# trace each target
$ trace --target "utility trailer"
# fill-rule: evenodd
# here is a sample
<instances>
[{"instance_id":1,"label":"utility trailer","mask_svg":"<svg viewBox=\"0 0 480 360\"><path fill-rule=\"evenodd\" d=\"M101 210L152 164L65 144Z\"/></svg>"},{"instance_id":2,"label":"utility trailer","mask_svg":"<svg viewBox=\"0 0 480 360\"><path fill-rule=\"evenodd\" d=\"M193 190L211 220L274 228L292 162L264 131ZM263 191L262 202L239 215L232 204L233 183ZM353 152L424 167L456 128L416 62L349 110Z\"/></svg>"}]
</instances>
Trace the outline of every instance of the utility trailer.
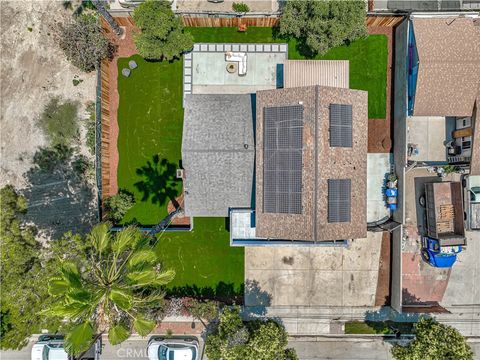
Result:
<instances>
[{"instance_id":1,"label":"utility trailer","mask_svg":"<svg viewBox=\"0 0 480 360\"><path fill-rule=\"evenodd\" d=\"M425 183L425 202L426 214L427 236L423 238L423 245L422 254L423 258L433 266L438 267L451 267L455 263L457 254L461 252L466 243L464 221L463 200L462 193L463 191L461 182L437 182L437 183Z\"/></svg>"}]
</instances>

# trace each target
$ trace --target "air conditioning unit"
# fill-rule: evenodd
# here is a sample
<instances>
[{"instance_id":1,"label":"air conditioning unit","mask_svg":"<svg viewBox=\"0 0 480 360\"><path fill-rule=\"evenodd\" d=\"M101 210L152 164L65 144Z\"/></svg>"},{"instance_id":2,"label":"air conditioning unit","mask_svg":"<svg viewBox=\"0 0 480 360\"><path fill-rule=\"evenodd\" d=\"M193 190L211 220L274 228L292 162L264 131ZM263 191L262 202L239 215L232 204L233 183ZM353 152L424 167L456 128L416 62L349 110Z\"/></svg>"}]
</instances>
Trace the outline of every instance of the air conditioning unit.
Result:
<instances>
[{"instance_id":1,"label":"air conditioning unit","mask_svg":"<svg viewBox=\"0 0 480 360\"><path fill-rule=\"evenodd\" d=\"M176 178L179 179L183 179L184 177L184 169L177 169L176 172Z\"/></svg>"}]
</instances>

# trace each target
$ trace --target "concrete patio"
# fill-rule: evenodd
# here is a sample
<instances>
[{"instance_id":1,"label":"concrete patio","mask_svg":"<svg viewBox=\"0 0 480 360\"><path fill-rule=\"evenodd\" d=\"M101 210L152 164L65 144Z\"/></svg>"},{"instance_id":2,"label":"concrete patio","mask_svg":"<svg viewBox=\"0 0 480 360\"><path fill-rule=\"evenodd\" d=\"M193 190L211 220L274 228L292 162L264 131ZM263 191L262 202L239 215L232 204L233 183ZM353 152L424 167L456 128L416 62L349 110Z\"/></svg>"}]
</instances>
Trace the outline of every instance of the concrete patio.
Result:
<instances>
[{"instance_id":1,"label":"concrete patio","mask_svg":"<svg viewBox=\"0 0 480 360\"><path fill-rule=\"evenodd\" d=\"M288 55L288 44L195 44L193 51L185 55L184 68L184 94L249 94L261 90L274 89L283 86L283 64ZM245 75L239 75L238 63L226 61L226 52L239 52L247 54L247 70ZM237 67L231 74L227 69L227 64L233 64Z\"/></svg>"}]
</instances>

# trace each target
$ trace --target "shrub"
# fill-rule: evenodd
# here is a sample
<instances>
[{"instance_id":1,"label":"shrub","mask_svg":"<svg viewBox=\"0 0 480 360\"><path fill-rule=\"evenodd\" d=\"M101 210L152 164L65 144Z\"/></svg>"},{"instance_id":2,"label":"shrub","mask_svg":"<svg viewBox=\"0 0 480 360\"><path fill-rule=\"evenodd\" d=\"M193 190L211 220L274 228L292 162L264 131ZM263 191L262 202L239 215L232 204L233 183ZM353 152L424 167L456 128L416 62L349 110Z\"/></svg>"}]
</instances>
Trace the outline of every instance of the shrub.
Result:
<instances>
[{"instance_id":1,"label":"shrub","mask_svg":"<svg viewBox=\"0 0 480 360\"><path fill-rule=\"evenodd\" d=\"M207 338L205 352L209 360L234 359L262 359L266 360L289 359L297 359L296 354L294 349L286 349L287 343L287 334L284 327L271 320L267 321L252 321L245 324L241 319L238 307L224 309L220 316L218 325L214 330Z\"/></svg>"},{"instance_id":2,"label":"shrub","mask_svg":"<svg viewBox=\"0 0 480 360\"><path fill-rule=\"evenodd\" d=\"M77 116L78 112L78 103L68 100L61 102L59 98L52 98L48 103L40 117L39 123L44 133L49 140L52 146L59 145L70 145L72 141L76 138L78 139L79 132L78 131L78 120Z\"/></svg>"},{"instance_id":3,"label":"shrub","mask_svg":"<svg viewBox=\"0 0 480 360\"><path fill-rule=\"evenodd\" d=\"M134 9L133 18L137 26L142 32L135 35L134 40L138 51L140 55L147 59L154 60L172 60L179 57L184 52L193 48L193 39L191 35L183 32L183 26L180 19L176 17L171 8L170 2L163 0L159 1L147 0Z\"/></svg>"},{"instance_id":4,"label":"shrub","mask_svg":"<svg viewBox=\"0 0 480 360\"><path fill-rule=\"evenodd\" d=\"M394 359L400 360L421 359L429 360L446 359L459 359L466 360L473 359L473 353L465 338L453 327L439 323L435 320L430 318L422 318L415 326L415 330L416 338L406 346L395 345L391 351Z\"/></svg>"},{"instance_id":5,"label":"shrub","mask_svg":"<svg viewBox=\"0 0 480 360\"><path fill-rule=\"evenodd\" d=\"M311 57L317 54L324 55L329 49L346 44L367 35L365 22L366 16L366 10L365 1L361 0L341 1L290 0L285 3L283 15L280 20L280 24L279 31L281 35L298 39L298 49L305 55Z\"/></svg>"},{"instance_id":6,"label":"shrub","mask_svg":"<svg viewBox=\"0 0 480 360\"><path fill-rule=\"evenodd\" d=\"M234 2L232 6L232 9L236 12L241 13L245 13L250 11L250 9L248 5L244 3L236 3Z\"/></svg>"},{"instance_id":7,"label":"shrub","mask_svg":"<svg viewBox=\"0 0 480 360\"><path fill-rule=\"evenodd\" d=\"M106 199L104 203L107 214L107 218L112 221L116 224L120 223L123 219L128 210L135 204L135 199L133 195L127 191L122 189L117 194Z\"/></svg>"},{"instance_id":8,"label":"shrub","mask_svg":"<svg viewBox=\"0 0 480 360\"><path fill-rule=\"evenodd\" d=\"M76 155L71 164L73 171L79 175L84 175L86 172L90 164L87 158L83 155Z\"/></svg>"},{"instance_id":9,"label":"shrub","mask_svg":"<svg viewBox=\"0 0 480 360\"><path fill-rule=\"evenodd\" d=\"M218 316L219 306L217 302L208 300L204 301L197 300L192 298L187 305L187 309L191 316L197 319L202 320L204 319L210 322Z\"/></svg>"},{"instance_id":10,"label":"shrub","mask_svg":"<svg viewBox=\"0 0 480 360\"><path fill-rule=\"evenodd\" d=\"M65 25L60 25L58 33L58 39L60 47L64 52L67 58L73 65L86 72L89 72L95 69L99 61L112 55L113 47L104 36L100 25L97 18L91 14L83 14L74 18L74 20Z\"/></svg>"}]
</instances>

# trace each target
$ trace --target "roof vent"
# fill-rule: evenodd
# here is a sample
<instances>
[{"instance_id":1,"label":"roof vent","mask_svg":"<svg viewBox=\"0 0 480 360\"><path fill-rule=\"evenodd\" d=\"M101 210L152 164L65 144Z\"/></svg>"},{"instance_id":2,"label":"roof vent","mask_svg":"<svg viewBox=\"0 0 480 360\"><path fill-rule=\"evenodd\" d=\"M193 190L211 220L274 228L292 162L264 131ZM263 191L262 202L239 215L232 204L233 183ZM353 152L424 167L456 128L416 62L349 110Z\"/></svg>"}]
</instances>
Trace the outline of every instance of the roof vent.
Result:
<instances>
[{"instance_id":1,"label":"roof vent","mask_svg":"<svg viewBox=\"0 0 480 360\"><path fill-rule=\"evenodd\" d=\"M249 145L248 144L244 144L244 148L247 149L249 148Z\"/></svg>"}]
</instances>

